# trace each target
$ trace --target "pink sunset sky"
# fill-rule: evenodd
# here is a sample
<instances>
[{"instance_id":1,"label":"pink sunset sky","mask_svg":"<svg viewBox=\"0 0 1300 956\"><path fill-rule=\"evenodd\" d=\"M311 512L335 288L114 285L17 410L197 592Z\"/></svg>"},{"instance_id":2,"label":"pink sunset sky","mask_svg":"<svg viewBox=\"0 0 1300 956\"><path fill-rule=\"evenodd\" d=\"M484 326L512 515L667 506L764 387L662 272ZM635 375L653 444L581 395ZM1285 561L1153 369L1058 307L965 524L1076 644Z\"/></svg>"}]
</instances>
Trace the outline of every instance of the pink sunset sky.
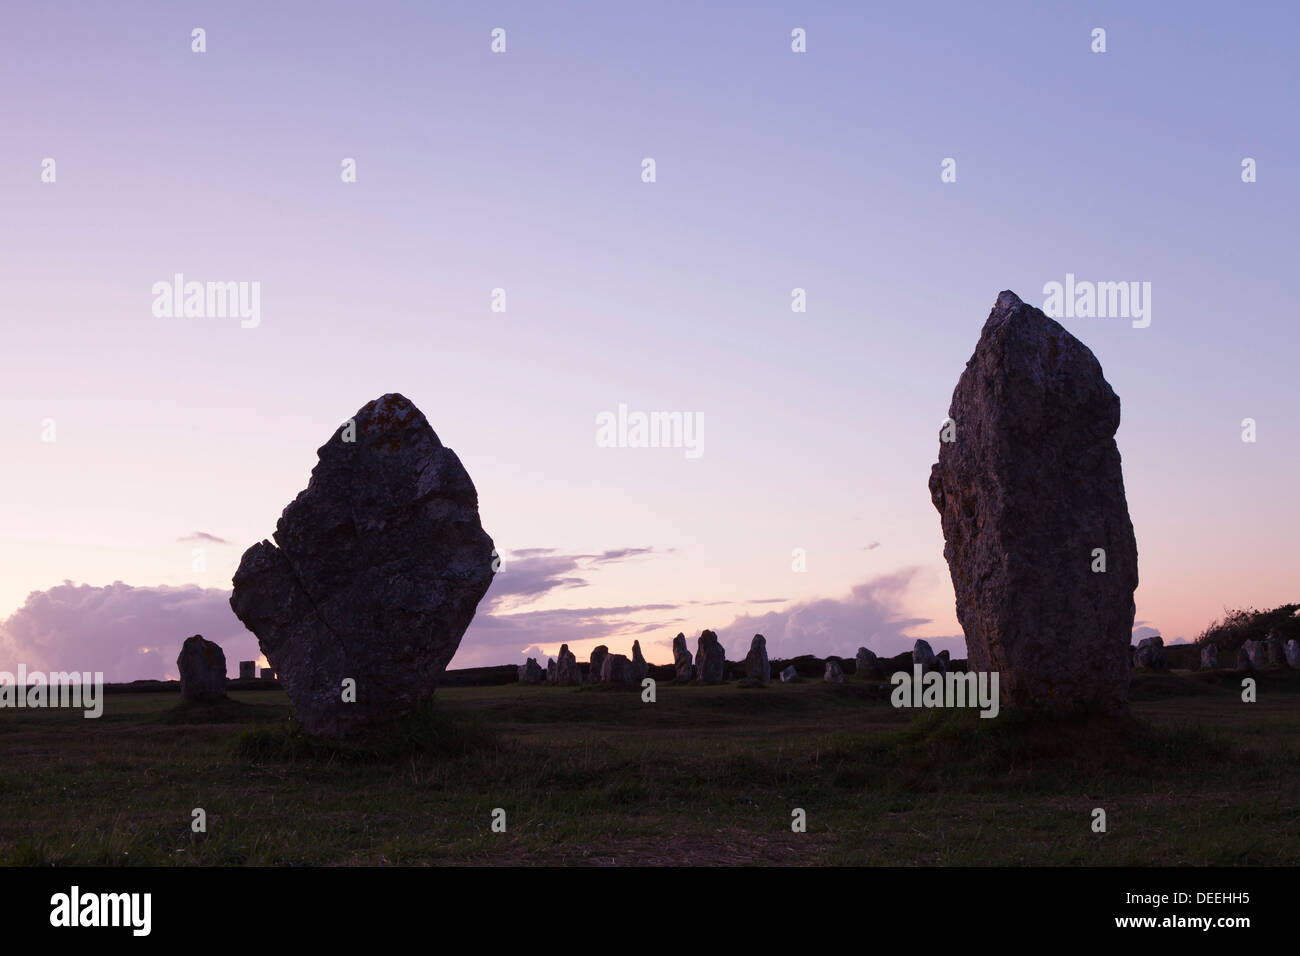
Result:
<instances>
[{"instance_id":1,"label":"pink sunset sky","mask_svg":"<svg viewBox=\"0 0 1300 956\"><path fill-rule=\"evenodd\" d=\"M511 663L602 643L667 663L672 636L713 628L734 660L761 631L773 656L900 652L921 636L964 657L938 519L926 487L953 388L1001 289L1042 307L1045 284L1066 279L1151 282L1151 325L1115 318L1061 318L1096 355L1123 405L1118 439L1140 558L1137 622L1171 639L1192 639L1226 608L1297 601L1294 548L1300 537L1294 264L1297 200L1294 59L1295 12L1258 10L1247 25L1189 3L1176 20L1118 3L1078 12L1015 3L996 13L957 3L919 11L757 4L743 19L691 5L495 4L490 11L320 3L307 16L248 2L195 10L157 2L122 12L92 3L7 9L0 44L3 330L0 449L0 668L103 670L109 680L174 676L180 641L197 632L223 645L229 666L261 655L225 602L242 551L272 533L281 509L305 486L319 446L367 400L398 390L416 403L477 484L483 524L507 558L451 666ZM260 319L156 316L152 286L179 273L192 280L260 283ZM600 447L596 420L620 406L703 416L702 450ZM1089 50L1094 19L1108 27L1109 52ZM807 30L808 52L791 52L791 28ZM507 29L507 53L491 52L491 29ZM1257 160L1258 180L1242 182L1242 158ZM206 29L206 53L192 51L192 28ZM792 289L806 290L807 311L792 312ZM956 158L956 182L940 181L947 157Z\"/></svg>"}]
</instances>

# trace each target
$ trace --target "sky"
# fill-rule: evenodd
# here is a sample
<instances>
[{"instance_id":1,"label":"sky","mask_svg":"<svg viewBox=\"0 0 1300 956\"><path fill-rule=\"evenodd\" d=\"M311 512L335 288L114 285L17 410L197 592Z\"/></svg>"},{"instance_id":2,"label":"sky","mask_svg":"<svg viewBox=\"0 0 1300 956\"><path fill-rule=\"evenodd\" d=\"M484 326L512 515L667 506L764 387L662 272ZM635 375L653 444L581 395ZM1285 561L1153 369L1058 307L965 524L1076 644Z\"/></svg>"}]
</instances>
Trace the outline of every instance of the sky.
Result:
<instances>
[{"instance_id":1,"label":"sky","mask_svg":"<svg viewBox=\"0 0 1300 956\"><path fill-rule=\"evenodd\" d=\"M898 653L920 637L964 657L939 522L926 486L954 386L1001 289L1041 307L1051 281L1150 282L1149 326L1114 316L1059 319L1095 353L1123 405L1118 441L1139 551L1138 631L1191 640L1226 608L1296 601L1293 544L1299 537L1295 300L1298 10L1293 4L959 3L660 3L302 4L8 4L0 15L0 342L0 667L103 669L110 680L173 676L181 640L197 632L224 645L229 666L261 655L225 602L238 560L305 485L320 445L368 400L396 390L414 401L475 480L483 524L506 559L451 666L505 663L639 640L651 662L669 662L672 636L713 628L734 660L761 630L772 654ZM258 317L156 315L154 286L180 273L192 281L259 283ZM620 409L681 412L702 425L698 449L601 447L596 421Z\"/></svg>"}]
</instances>

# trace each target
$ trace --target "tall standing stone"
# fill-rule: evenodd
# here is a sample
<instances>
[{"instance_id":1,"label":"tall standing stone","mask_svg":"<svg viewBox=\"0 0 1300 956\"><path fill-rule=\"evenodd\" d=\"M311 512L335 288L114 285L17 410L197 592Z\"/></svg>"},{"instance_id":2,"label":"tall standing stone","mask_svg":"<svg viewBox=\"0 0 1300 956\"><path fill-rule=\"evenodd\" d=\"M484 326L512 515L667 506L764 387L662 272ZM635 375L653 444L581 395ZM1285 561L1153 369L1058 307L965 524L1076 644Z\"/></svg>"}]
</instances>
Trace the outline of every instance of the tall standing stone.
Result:
<instances>
[{"instance_id":1,"label":"tall standing stone","mask_svg":"<svg viewBox=\"0 0 1300 956\"><path fill-rule=\"evenodd\" d=\"M922 675L938 669L937 660L932 648L925 640L919 639L914 642L913 661L914 665L919 664L922 668Z\"/></svg>"},{"instance_id":2,"label":"tall standing stone","mask_svg":"<svg viewBox=\"0 0 1300 956\"><path fill-rule=\"evenodd\" d=\"M1218 669L1219 665L1217 645L1211 643L1201 648L1200 655L1200 663L1201 669L1208 670L1213 670Z\"/></svg>"},{"instance_id":3,"label":"tall standing stone","mask_svg":"<svg viewBox=\"0 0 1300 956\"><path fill-rule=\"evenodd\" d=\"M420 410L401 394L388 394L365 405L321 447L307 487L282 511L273 539L248 548L234 576L230 607L255 636L289 697L298 720L309 733L339 735L387 723L416 709L431 696L493 578L493 542L480 525L476 489L454 451L444 447Z\"/></svg>"},{"instance_id":4,"label":"tall standing stone","mask_svg":"<svg viewBox=\"0 0 1300 956\"><path fill-rule=\"evenodd\" d=\"M1140 639L1135 656L1136 665L1145 669L1159 671L1168 670L1168 664L1164 649L1163 638L1159 635Z\"/></svg>"},{"instance_id":5,"label":"tall standing stone","mask_svg":"<svg viewBox=\"0 0 1300 956\"><path fill-rule=\"evenodd\" d=\"M693 667L692 658L687 646L687 642L684 634L680 633L673 639L673 646L675 677L676 682L690 682L693 677Z\"/></svg>"},{"instance_id":6,"label":"tall standing stone","mask_svg":"<svg viewBox=\"0 0 1300 956\"><path fill-rule=\"evenodd\" d=\"M765 636L758 634L752 638L751 647L745 660L746 677L766 683L770 680L770 665L766 649Z\"/></svg>"},{"instance_id":7,"label":"tall standing stone","mask_svg":"<svg viewBox=\"0 0 1300 956\"><path fill-rule=\"evenodd\" d=\"M939 513L971 672L999 671L1002 700L1012 706L1061 712L1095 708L1111 714L1126 711L1134 592L1138 583L1136 543L1126 504L1119 451L1114 440L1121 406L1092 352L1055 321L1009 292L1002 292L989 316L974 352L956 386L929 483L932 501Z\"/></svg>"},{"instance_id":8,"label":"tall standing stone","mask_svg":"<svg viewBox=\"0 0 1300 956\"><path fill-rule=\"evenodd\" d=\"M557 662L553 659L548 659L548 663L546 669L546 680L548 683L555 684L557 680L558 673L557 666Z\"/></svg>"},{"instance_id":9,"label":"tall standing stone","mask_svg":"<svg viewBox=\"0 0 1300 956\"><path fill-rule=\"evenodd\" d=\"M556 677L556 684L560 686L577 686L582 684L582 675L575 654L569 650L567 643L561 646L557 660Z\"/></svg>"},{"instance_id":10,"label":"tall standing stone","mask_svg":"<svg viewBox=\"0 0 1300 956\"><path fill-rule=\"evenodd\" d=\"M603 658L602 667L601 683L614 686L638 686L634 664L626 655L618 654L608 654Z\"/></svg>"},{"instance_id":11,"label":"tall standing stone","mask_svg":"<svg viewBox=\"0 0 1300 956\"><path fill-rule=\"evenodd\" d=\"M725 679L725 653L715 633L710 630L703 630L698 640L695 664L696 678L705 683L722 683Z\"/></svg>"},{"instance_id":12,"label":"tall standing stone","mask_svg":"<svg viewBox=\"0 0 1300 956\"><path fill-rule=\"evenodd\" d=\"M603 679L603 667L605 658L608 656L608 647L605 645L599 645L591 651L589 662L589 682L592 684L599 684Z\"/></svg>"},{"instance_id":13,"label":"tall standing stone","mask_svg":"<svg viewBox=\"0 0 1300 956\"><path fill-rule=\"evenodd\" d=\"M1287 665L1293 669L1300 669L1300 643L1295 639L1289 639L1284 646L1284 654Z\"/></svg>"},{"instance_id":14,"label":"tall standing stone","mask_svg":"<svg viewBox=\"0 0 1300 956\"><path fill-rule=\"evenodd\" d=\"M224 653L220 646L195 634L183 643L177 662L182 698L187 701L209 703L225 699L227 677Z\"/></svg>"},{"instance_id":15,"label":"tall standing stone","mask_svg":"<svg viewBox=\"0 0 1300 956\"><path fill-rule=\"evenodd\" d=\"M856 656L856 676L860 679L875 679L882 675L882 668L876 655L866 647L859 647Z\"/></svg>"},{"instance_id":16,"label":"tall standing stone","mask_svg":"<svg viewBox=\"0 0 1300 956\"><path fill-rule=\"evenodd\" d=\"M639 686L641 681L647 677L649 672L649 666L643 655L638 641L634 640L632 649L631 670L635 683Z\"/></svg>"}]
</instances>

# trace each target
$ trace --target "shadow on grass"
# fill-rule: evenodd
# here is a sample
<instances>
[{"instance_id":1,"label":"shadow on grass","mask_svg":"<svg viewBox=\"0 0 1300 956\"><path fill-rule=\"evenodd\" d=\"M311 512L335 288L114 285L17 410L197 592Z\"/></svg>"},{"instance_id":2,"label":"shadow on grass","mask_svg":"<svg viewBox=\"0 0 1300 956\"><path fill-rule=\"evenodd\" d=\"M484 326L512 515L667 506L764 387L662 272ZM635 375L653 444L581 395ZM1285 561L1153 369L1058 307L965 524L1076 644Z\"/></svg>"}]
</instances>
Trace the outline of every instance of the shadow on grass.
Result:
<instances>
[{"instance_id":1,"label":"shadow on grass","mask_svg":"<svg viewBox=\"0 0 1300 956\"><path fill-rule=\"evenodd\" d=\"M415 713L364 735L340 740L310 736L292 716L279 719L274 726L258 726L244 731L231 742L235 757L255 760L273 759L278 760L339 761L361 763L380 763L419 756L454 757L501 749L501 741L477 716L443 711L432 701Z\"/></svg>"}]
</instances>

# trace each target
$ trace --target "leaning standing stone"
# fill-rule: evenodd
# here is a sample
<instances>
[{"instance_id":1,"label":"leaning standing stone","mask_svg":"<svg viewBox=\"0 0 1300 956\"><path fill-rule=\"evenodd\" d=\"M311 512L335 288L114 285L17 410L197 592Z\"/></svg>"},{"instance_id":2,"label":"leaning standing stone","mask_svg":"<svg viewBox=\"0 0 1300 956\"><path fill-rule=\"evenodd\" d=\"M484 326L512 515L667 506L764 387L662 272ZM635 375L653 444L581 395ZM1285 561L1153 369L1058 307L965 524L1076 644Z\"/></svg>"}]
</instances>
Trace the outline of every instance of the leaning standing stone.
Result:
<instances>
[{"instance_id":1,"label":"leaning standing stone","mask_svg":"<svg viewBox=\"0 0 1300 956\"><path fill-rule=\"evenodd\" d=\"M1120 404L1092 352L1058 323L1009 292L1002 292L989 316L974 352L956 387L929 484L932 500L940 515L958 615L966 636L970 672L999 672L1002 698L1014 706L1065 713L1095 707L1111 714L1126 711L1134 592L1138 583L1136 543L1126 504L1119 451L1113 439L1120 421Z\"/></svg>"},{"instance_id":2,"label":"leaning standing stone","mask_svg":"<svg viewBox=\"0 0 1300 956\"><path fill-rule=\"evenodd\" d=\"M859 647L856 656L856 676L860 679L875 679L881 676L881 666L876 655L866 647Z\"/></svg>"},{"instance_id":3,"label":"leaning standing stone","mask_svg":"<svg viewBox=\"0 0 1300 956\"><path fill-rule=\"evenodd\" d=\"M694 671L691 654L688 649L686 639L683 633L679 633L673 640L673 645L675 676L675 682L688 682L692 680Z\"/></svg>"},{"instance_id":4,"label":"leaning standing stone","mask_svg":"<svg viewBox=\"0 0 1300 956\"><path fill-rule=\"evenodd\" d=\"M560 649L557 662L556 683L560 686L579 686L582 682L582 675L575 656L569 649L567 644L563 644Z\"/></svg>"},{"instance_id":5,"label":"leaning standing stone","mask_svg":"<svg viewBox=\"0 0 1300 956\"><path fill-rule=\"evenodd\" d=\"M605 645L599 645L592 650L589 661L589 683L594 684L602 683L603 678L604 662L608 654L608 647Z\"/></svg>"},{"instance_id":6,"label":"leaning standing stone","mask_svg":"<svg viewBox=\"0 0 1300 956\"><path fill-rule=\"evenodd\" d=\"M631 662L631 674L634 683L639 686L641 682L648 676L649 666L643 655L638 641L634 640L632 650L633 652Z\"/></svg>"}]
</instances>

